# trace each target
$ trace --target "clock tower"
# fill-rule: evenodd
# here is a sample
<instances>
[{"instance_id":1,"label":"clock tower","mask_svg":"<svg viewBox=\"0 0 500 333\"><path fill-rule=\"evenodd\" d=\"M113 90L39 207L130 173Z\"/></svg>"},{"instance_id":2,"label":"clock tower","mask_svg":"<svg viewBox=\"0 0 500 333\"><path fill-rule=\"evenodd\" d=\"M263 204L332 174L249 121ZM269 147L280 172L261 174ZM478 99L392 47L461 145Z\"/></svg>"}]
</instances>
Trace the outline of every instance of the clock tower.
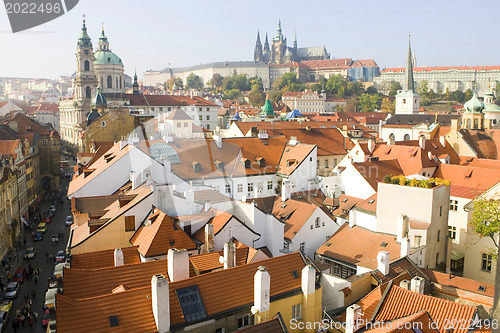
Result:
<instances>
[{"instance_id":1,"label":"clock tower","mask_svg":"<svg viewBox=\"0 0 500 333\"><path fill-rule=\"evenodd\" d=\"M87 28L85 24L85 19L84 19L80 38L78 39L76 56L77 58L77 68L76 77L74 81L74 87L75 99L80 100L89 100L95 94L97 86L97 78L94 71L94 54L91 40L87 32Z\"/></svg>"}]
</instances>

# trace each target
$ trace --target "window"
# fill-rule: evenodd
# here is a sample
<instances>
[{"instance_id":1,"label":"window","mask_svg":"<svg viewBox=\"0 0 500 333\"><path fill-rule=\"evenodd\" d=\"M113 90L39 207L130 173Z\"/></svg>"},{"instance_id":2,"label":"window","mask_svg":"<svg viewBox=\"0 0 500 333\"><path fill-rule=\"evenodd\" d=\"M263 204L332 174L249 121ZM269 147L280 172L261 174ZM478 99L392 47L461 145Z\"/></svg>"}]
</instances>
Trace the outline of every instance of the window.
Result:
<instances>
[{"instance_id":1,"label":"window","mask_svg":"<svg viewBox=\"0 0 500 333\"><path fill-rule=\"evenodd\" d=\"M135 216L133 215L129 216L125 216L125 231L134 231L135 229Z\"/></svg>"},{"instance_id":2,"label":"window","mask_svg":"<svg viewBox=\"0 0 500 333\"><path fill-rule=\"evenodd\" d=\"M248 192L253 192L254 187L253 184L254 183L248 183L248 184L247 188Z\"/></svg>"},{"instance_id":3,"label":"window","mask_svg":"<svg viewBox=\"0 0 500 333\"><path fill-rule=\"evenodd\" d=\"M206 117L206 120L210 120L210 116L208 114Z\"/></svg>"},{"instance_id":4,"label":"window","mask_svg":"<svg viewBox=\"0 0 500 333\"><path fill-rule=\"evenodd\" d=\"M439 211L439 215L442 216L442 210L443 206L440 206Z\"/></svg>"},{"instance_id":5,"label":"window","mask_svg":"<svg viewBox=\"0 0 500 333\"><path fill-rule=\"evenodd\" d=\"M240 317L237 319L238 323L238 329L241 328L255 324L254 323L254 317L251 315L247 315Z\"/></svg>"},{"instance_id":6,"label":"window","mask_svg":"<svg viewBox=\"0 0 500 333\"><path fill-rule=\"evenodd\" d=\"M109 75L108 74L107 81L107 88L112 88L112 77Z\"/></svg>"},{"instance_id":7,"label":"window","mask_svg":"<svg viewBox=\"0 0 500 333\"><path fill-rule=\"evenodd\" d=\"M328 168L329 166L329 162L327 158L325 161L325 168Z\"/></svg>"},{"instance_id":8,"label":"window","mask_svg":"<svg viewBox=\"0 0 500 333\"><path fill-rule=\"evenodd\" d=\"M206 127L206 129L210 129L210 124L207 124Z\"/></svg>"},{"instance_id":9,"label":"window","mask_svg":"<svg viewBox=\"0 0 500 333\"><path fill-rule=\"evenodd\" d=\"M186 121L184 124L184 127L188 127L188 123Z\"/></svg>"},{"instance_id":10,"label":"window","mask_svg":"<svg viewBox=\"0 0 500 333\"><path fill-rule=\"evenodd\" d=\"M237 184L237 192L239 193L243 192L243 184Z\"/></svg>"},{"instance_id":11,"label":"window","mask_svg":"<svg viewBox=\"0 0 500 333\"><path fill-rule=\"evenodd\" d=\"M90 64L88 60L85 60L84 63L84 71L88 71L90 70L89 66L90 68L89 64Z\"/></svg>"},{"instance_id":12,"label":"window","mask_svg":"<svg viewBox=\"0 0 500 333\"><path fill-rule=\"evenodd\" d=\"M159 111L163 111L163 107L159 107Z\"/></svg>"},{"instance_id":13,"label":"window","mask_svg":"<svg viewBox=\"0 0 500 333\"><path fill-rule=\"evenodd\" d=\"M199 119L200 121L203 120L202 116L200 114Z\"/></svg>"},{"instance_id":14,"label":"window","mask_svg":"<svg viewBox=\"0 0 500 333\"><path fill-rule=\"evenodd\" d=\"M451 239L456 240L456 230L457 230L455 226L448 226L448 235Z\"/></svg>"},{"instance_id":15,"label":"window","mask_svg":"<svg viewBox=\"0 0 500 333\"><path fill-rule=\"evenodd\" d=\"M215 333L225 333L225 328L217 328L215 331Z\"/></svg>"},{"instance_id":16,"label":"window","mask_svg":"<svg viewBox=\"0 0 500 333\"><path fill-rule=\"evenodd\" d=\"M181 127L181 123L179 123L181 122L177 123L177 127Z\"/></svg>"},{"instance_id":17,"label":"window","mask_svg":"<svg viewBox=\"0 0 500 333\"><path fill-rule=\"evenodd\" d=\"M230 184L226 184L225 187L225 192L226 194L230 194L231 192L231 186Z\"/></svg>"},{"instance_id":18,"label":"window","mask_svg":"<svg viewBox=\"0 0 500 333\"><path fill-rule=\"evenodd\" d=\"M310 162L312 162L312 157L310 157Z\"/></svg>"},{"instance_id":19,"label":"window","mask_svg":"<svg viewBox=\"0 0 500 333\"><path fill-rule=\"evenodd\" d=\"M283 245L284 250L289 250L289 244L286 240Z\"/></svg>"},{"instance_id":20,"label":"window","mask_svg":"<svg viewBox=\"0 0 500 333\"><path fill-rule=\"evenodd\" d=\"M403 104L406 104L406 99L403 99Z\"/></svg>"},{"instance_id":21,"label":"window","mask_svg":"<svg viewBox=\"0 0 500 333\"><path fill-rule=\"evenodd\" d=\"M206 111L210 111L209 106L208 108L207 106Z\"/></svg>"},{"instance_id":22,"label":"window","mask_svg":"<svg viewBox=\"0 0 500 333\"><path fill-rule=\"evenodd\" d=\"M85 97L87 98L91 98L91 89L88 85L86 88Z\"/></svg>"},{"instance_id":23,"label":"window","mask_svg":"<svg viewBox=\"0 0 500 333\"><path fill-rule=\"evenodd\" d=\"M305 242L301 242L299 246L300 253L301 251L304 255L305 247Z\"/></svg>"},{"instance_id":24,"label":"window","mask_svg":"<svg viewBox=\"0 0 500 333\"><path fill-rule=\"evenodd\" d=\"M315 221L315 226L316 228L320 227L320 219L318 216Z\"/></svg>"},{"instance_id":25,"label":"window","mask_svg":"<svg viewBox=\"0 0 500 333\"><path fill-rule=\"evenodd\" d=\"M43 146L46 146L47 144L47 140L43 140L42 143L43 141Z\"/></svg>"},{"instance_id":26,"label":"window","mask_svg":"<svg viewBox=\"0 0 500 333\"><path fill-rule=\"evenodd\" d=\"M207 316L199 291L198 286L194 285L195 286L191 286L175 290L185 319L187 323L195 322L206 318Z\"/></svg>"},{"instance_id":27,"label":"window","mask_svg":"<svg viewBox=\"0 0 500 333\"><path fill-rule=\"evenodd\" d=\"M421 240L422 236L415 236L415 247L420 247L421 243Z\"/></svg>"},{"instance_id":28,"label":"window","mask_svg":"<svg viewBox=\"0 0 500 333\"><path fill-rule=\"evenodd\" d=\"M482 265L481 269L482 271L491 272L492 268L492 256L488 254L484 253L482 255Z\"/></svg>"},{"instance_id":29,"label":"window","mask_svg":"<svg viewBox=\"0 0 500 333\"><path fill-rule=\"evenodd\" d=\"M300 319L301 317L301 304L297 304L292 306L292 319Z\"/></svg>"},{"instance_id":30,"label":"window","mask_svg":"<svg viewBox=\"0 0 500 333\"><path fill-rule=\"evenodd\" d=\"M458 200L450 200L450 211L458 211Z\"/></svg>"},{"instance_id":31,"label":"window","mask_svg":"<svg viewBox=\"0 0 500 333\"><path fill-rule=\"evenodd\" d=\"M102 127L106 127L106 121L102 121L101 124Z\"/></svg>"},{"instance_id":32,"label":"window","mask_svg":"<svg viewBox=\"0 0 500 333\"><path fill-rule=\"evenodd\" d=\"M273 188L273 181L268 181L267 185L267 189L270 190L274 189Z\"/></svg>"},{"instance_id":33,"label":"window","mask_svg":"<svg viewBox=\"0 0 500 333\"><path fill-rule=\"evenodd\" d=\"M439 265L439 252L437 252L436 255L436 264L435 262L436 266Z\"/></svg>"},{"instance_id":34,"label":"window","mask_svg":"<svg viewBox=\"0 0 500 333\"><path fill-rule=\"evenodd\" d=\"M200 106L199 111L202 111L202 108Z\"/></svg>"}]
</instances>

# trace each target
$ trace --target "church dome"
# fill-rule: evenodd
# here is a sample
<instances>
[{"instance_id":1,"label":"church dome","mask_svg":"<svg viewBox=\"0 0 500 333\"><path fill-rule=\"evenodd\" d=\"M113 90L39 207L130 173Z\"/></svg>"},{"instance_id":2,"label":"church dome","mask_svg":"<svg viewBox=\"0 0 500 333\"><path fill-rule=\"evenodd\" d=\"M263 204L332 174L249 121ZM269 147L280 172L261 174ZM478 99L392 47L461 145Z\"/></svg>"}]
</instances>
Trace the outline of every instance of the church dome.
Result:
<instances>
[{"instance_id":1,"label":"church dome","mask_svg":"<svg viewBox=\"0 0 500 333\"><path fill-rule=\"evenodd\" d=\"M272 105L270 100L268 99L266 99L266 101L262 109L261 115L265 116L274 115L274 109Z\"/></svg>"},{"instance_id":2,"label":"church dome","mask_svg":"<svg viewBox=\"0 0 500 333\"><path fill-rule=\"evenodd\" d=\"M106 98L101 92L100 87L98 87L96 93L92 96L91 101L91 107L107 107L107 102Z\"/></svg>"},{"instance_id":3,"label":"church dome","mask_svg":"<svg viewBox=\"0 0 500 333\"><path fill-rule=\"evenodd\" d=\"M474 113L479 113L484 109L484 105L477 97L476 93L475 92L471 99L464 104L465 112Z\"/></svg>"},{"instance_id":4,"label":"church dome","mask_svg":"<svg viewBox=\"0 0 500 333\"><path fill-rule=\"evenodd\" d=\"M114 53L108 50L99 50L94 53L95 58L95 62L93 62L97 65L121 65L123 66L122 60Z\"/></svg>"},{"instance_id":5,"label":"church dome","mask_svg":"<svg viewBox=\"0 0 500 333\"><path fill-rule=\"evenodd\" d=\"M101 116L101 115L95 108L88 114L87 119L87 126L88 126Z\"/></svg>"}]
</instances>

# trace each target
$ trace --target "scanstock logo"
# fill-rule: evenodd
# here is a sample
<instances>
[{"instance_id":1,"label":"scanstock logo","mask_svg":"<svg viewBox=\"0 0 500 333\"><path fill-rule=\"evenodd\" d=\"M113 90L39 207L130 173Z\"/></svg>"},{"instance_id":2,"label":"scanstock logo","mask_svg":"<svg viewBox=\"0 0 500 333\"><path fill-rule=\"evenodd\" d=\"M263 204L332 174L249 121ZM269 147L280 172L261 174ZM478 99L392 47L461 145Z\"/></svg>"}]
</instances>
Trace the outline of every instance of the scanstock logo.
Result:
<instances>
[{"instance_id":1,"label":"scanstock logo","mask_svg":"<svg viewBox=\"0 0 500 333\"><path fill-rule=\"evenodd\" d=\"M5 6L13 33L19 32L25 30L38 26L55 19L63 15L72 9L78 4L79 0L4 0Z\"/></svg>"}]
</instances>

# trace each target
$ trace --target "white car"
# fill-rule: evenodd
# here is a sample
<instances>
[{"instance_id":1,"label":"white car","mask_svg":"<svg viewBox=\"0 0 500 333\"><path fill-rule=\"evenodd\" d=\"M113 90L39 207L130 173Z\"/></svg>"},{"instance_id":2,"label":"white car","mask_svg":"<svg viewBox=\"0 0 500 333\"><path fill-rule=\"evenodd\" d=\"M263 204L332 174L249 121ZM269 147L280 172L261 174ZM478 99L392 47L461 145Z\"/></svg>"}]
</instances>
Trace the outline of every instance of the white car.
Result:
<instances>
[{"instance_id":1,"label":"white car","mask_svg":"<svg viewBox=\"0 0 500 333\"><path fill-rule=\"evenodd\" d=\"M6 290L5 297L8 298L13 299L11 298L16 298L18 293L19 287L19 283L17 282L12 282L8 284Z\"/></svg>"},{"instance_id":2,"label":"white car","mask_svg":"<svg viewBox=\"0 0 500 333\"><path fill-rule=\"evenodd\" d=\"M69 226L73 224L73 217L71 216L67 216L65 224L67 226Z\"/></svg>"},{"instance_id":3,"label":"white car","mask_svg":"<svg viewBox=\"0 0 500 333\"><path fill-rule=\"evenodd\" d=\"M33 247L28 247L25 252L24 259L27 260L33 259L36 253L35 248Z\"/></svg>"}]
</instances>

